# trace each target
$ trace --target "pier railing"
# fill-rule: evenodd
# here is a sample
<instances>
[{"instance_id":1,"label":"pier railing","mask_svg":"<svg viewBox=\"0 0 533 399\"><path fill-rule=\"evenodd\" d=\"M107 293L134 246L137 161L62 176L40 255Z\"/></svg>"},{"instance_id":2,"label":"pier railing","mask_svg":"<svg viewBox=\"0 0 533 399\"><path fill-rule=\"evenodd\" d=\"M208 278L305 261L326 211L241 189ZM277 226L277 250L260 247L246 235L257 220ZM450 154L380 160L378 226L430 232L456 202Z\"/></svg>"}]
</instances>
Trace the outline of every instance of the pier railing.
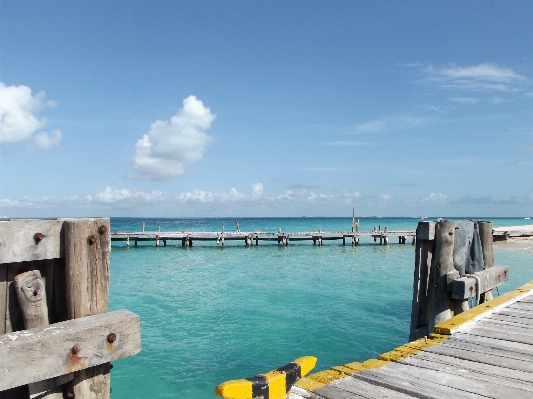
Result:
<instances>
[{"instance_id":1,"label":"pier railing","mask_svg":"<svg viewBox=\"0 0 533 399\"><path fill-rule=\"evenodd\" d=\"M0 399L22 398L73 399L108 399L110 395L110 361L137 354L141 349L139 316L124 309L108 313L110 232L109 218L101 219L23 220L0 222Z\"/></svg>"}]
</instances>

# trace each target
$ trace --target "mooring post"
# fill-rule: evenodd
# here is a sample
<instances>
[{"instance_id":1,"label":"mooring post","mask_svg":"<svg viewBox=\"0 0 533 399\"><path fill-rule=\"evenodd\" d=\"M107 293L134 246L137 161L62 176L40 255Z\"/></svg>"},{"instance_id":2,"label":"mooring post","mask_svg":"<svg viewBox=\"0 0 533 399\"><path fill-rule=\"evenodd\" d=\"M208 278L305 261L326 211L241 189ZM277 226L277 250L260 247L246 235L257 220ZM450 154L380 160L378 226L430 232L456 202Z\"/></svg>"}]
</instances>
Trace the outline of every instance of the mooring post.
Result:
<instances>
[{"instance_id":1,"label":"mooring post","mask_svg":"<svg viewBox=\"0 0 533 399\"><path fill-rule=\"evenodd\" d=\"M126 239L126 245L129 249L130 245L130 239L129 235Z\"/></svg>"},{"instance_id":2,"label":"mooring post","mask_svg":"<svg viewBox=\"0 0 533 399\"><path fill-rule=\"evenodd\" d=\"M156 235L156 241L155 243L157 249L160 245L159 240L159 235Z\"/></svg>"},{"instance_id":3,"label":"mooring post","mask_svg":"<svg viewBox=\"0 0 533 399\"><path fill-rule=\"evenodd\" d=\"M449 319L453 316L453 302L450 294L447 289L447 274L455 270L453 259L454 239L455 231L457 224L456 222L447 220L437 221L435 228L435 252L431 264L429 290L429 294L428 298L430 309L430 315L428 327L428 331L433 331L434 326Z\"/></svg>"},{"instance_id":4,"label":"mooring post","mask_svg":"<svg viewBox=\"0 0 533 399\"><path fill-rule=\"evenodd\" d=\"M435 232L435 222L419 222L416 231L416 237L415 260L411 319L409 342L428 335L429 314L428 297L428 286L430 283L430 278L429 273L435 246L435 242L434 238Z\"/></svg>"},{"instance_id":5,"label":"mooring post","mask_svg":"<svg viewBox=\"0 0 533 399\"><path fill-rule=\"evenodd\" d=\"M478 223L480 239L481 241L483 255L484 267L486 269L492 268L494 266L493 243L493 223L489 221L479 221ZM493 299L493 294L492 289L480 295L480 301L481 303L489 301Z\"/></svg>"}]
</instances>

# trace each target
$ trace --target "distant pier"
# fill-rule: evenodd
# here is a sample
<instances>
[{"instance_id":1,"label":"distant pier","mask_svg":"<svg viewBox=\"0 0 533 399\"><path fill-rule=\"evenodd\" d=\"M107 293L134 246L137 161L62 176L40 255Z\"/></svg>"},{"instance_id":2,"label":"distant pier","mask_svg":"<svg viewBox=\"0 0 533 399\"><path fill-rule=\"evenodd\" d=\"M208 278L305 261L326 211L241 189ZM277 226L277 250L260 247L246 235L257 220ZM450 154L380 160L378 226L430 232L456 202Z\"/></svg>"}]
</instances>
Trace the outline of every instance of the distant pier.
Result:
<instances>
[{"instance_id":1,"label":"distant pier","mask_svg":"<svg viewBox=\"0 0 533 399\"><path fill-rule=\"evenodd\" d=\"M187 231L177 232L147 232L143 231L139 232L111 232L111 240L125 242L127 246L135 245L139 242L148 241L155 242L155 247L166 246L169 241L179 241L183 247L192 246L195 241L211 241L224 247L226 241L241 241L247 246L259 245L259 241L275 242L279 245L288 246L290 242L303 241L312 241L314 245L322 246L324 241L342 241L342 244L355 246L359 244L360 236L372 237L377 244L386 245L393 239L397 240L399 244L406 244L408 240L414 245L416 241L416 231L389 231L387 227L382 231L379 225L373 231L361 232L357 231L345 232L324 232L320 230L311 232L282 232L280 227L277 232L264 232L260 231L246 232L237 231L227 232L222 228L221 232L191 232Z\"/></svg>"}]
</instances>

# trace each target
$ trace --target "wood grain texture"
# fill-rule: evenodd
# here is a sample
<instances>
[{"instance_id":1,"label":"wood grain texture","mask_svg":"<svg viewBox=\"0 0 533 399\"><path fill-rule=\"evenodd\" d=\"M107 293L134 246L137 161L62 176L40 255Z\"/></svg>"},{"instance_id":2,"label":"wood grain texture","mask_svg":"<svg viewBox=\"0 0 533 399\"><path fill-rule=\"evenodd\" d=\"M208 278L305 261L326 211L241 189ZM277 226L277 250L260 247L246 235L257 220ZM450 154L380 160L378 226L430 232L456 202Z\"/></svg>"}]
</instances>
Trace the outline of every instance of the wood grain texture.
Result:
<instances>
[{"instance_id":1,"label":"wood grain texture","mask_svg":"<svg viewBox=\"0 0 533 399\"><path fill-rule=\"evenodd\" d=\"M451 297L447 289L447 273L455 270L453 260L454 238L455 230L457 223L449 220L443 220L436 223L435 230L435 252L432 259L429 284L435 289L429 290L428 301L430 311L428 331L432 331L435 325L450 319L452 316L453 303Z\"/></svg>"},{"instance_id":2,"label":"wood grain texture","mask_svg":"<svg viewBox=\"0 0 533 399\"><path fill-rule=\"evenodd\" d=\"M58 258L63 257L63 249L60 243L63 220L17 220L0 223L0 264L27 261ZM37 245L34 239L36 233L42 234L42 239Z\"/></svg>"},{"instance_id":3,"label":"wood grain texture","mask_svg":"<svg viewBox=\"0 0 533 399\"><path fill-rule=\"evenodd\" d=\"M110 223L108 218L90 219L64 220L66 290L67 316L71 319L104 313L108 311L109 280L109 253L111 249L110 230ZM76 399L108 399L110 395L110 384L109 365L101 365L96 367L76 372L68 390L75 395ZM101 235L100 227L106 231Z\"/></svg>"},{"instance_id":4,"label":"wood grain texture","mask_svg":"<svg viewBox=\"0 0 533 399\"><path fill-rule=\"evenodd\" d=\"M25 330L36 327L49 325L47 300L45 287L45 283L41 277L39 270L32 270L15 276L14 281L14 286L16 294L22 313Z\"/></svg>"},{"instance_id":5,"label":"wood grain texture","mask_svg":"<svg viewBox=\"0 0 533 399\"><path fill-rule=\"evenodd\" d=\"M67 374L75 371L102 364L138 353L141 347L140 340L140 329L139 316L127 310L122 310L113 312L71 320L43 327L6 334L0 336L0 391L17 386ZM110 333L115 333L115 340L111 343L107 340Z\"/></svg>"},{"instance_id":6,"label":"wood grain texture","mask_svg":"<svg viewBox=\"0 0 533 399\"><path fill-rule=\"evenodd\" d=\"M5 334L6 332L6 319L8 315L7 310L8 291L7 274L7 265L0 264L0 335Z\"/></svg>"},{"instance_id":7,"label":"wood grain texture","mask_svg":"<svg viewBox=\"0 0 533 399\"><path fill-rule=\"evenodd\" d=\"M479 289L480 293L484 293L500 285L509 279L509 266L497 266L499 267L494 267L474 273L472 276L479 278ZM466 276L454 280L451 284L452 290L452 299L465 299L477 296L478 286L478 282L476 278L468 276Z\"/></svg>"},{"instance_id":8,"label":"wood grain texture","mask_svg":"<svg viewBox=\"0 0 533 399\"><path fill-rule=\"evenodd\" d=\"M365 381L349 377L337 380L317 390L314 392L322 397L334 399L357 399L362 398L385 399L404 399L413 398L410 395L379 386L373 385Z\"/></svg>"}]
</instances>

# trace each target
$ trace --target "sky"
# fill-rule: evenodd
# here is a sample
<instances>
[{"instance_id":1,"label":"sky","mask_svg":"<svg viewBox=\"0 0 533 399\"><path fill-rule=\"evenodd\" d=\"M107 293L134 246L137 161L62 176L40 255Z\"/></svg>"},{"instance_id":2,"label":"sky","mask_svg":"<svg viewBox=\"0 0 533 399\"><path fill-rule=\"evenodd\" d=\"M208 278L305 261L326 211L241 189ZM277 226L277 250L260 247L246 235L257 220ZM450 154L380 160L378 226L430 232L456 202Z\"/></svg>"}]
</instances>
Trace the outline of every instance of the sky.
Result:
<instances>
[{"instance_id":1,"label":"sky","mask_svg":"<svg viewBox=\"0 0 533 399\"><path fill-rule=\"evenodd\" d=\"M0 217L89 217L94 216L187 217L352 216L394 216L533 217L533 2L529 1L153 1L0 1Z\"/></svg>"}]
</instances>

